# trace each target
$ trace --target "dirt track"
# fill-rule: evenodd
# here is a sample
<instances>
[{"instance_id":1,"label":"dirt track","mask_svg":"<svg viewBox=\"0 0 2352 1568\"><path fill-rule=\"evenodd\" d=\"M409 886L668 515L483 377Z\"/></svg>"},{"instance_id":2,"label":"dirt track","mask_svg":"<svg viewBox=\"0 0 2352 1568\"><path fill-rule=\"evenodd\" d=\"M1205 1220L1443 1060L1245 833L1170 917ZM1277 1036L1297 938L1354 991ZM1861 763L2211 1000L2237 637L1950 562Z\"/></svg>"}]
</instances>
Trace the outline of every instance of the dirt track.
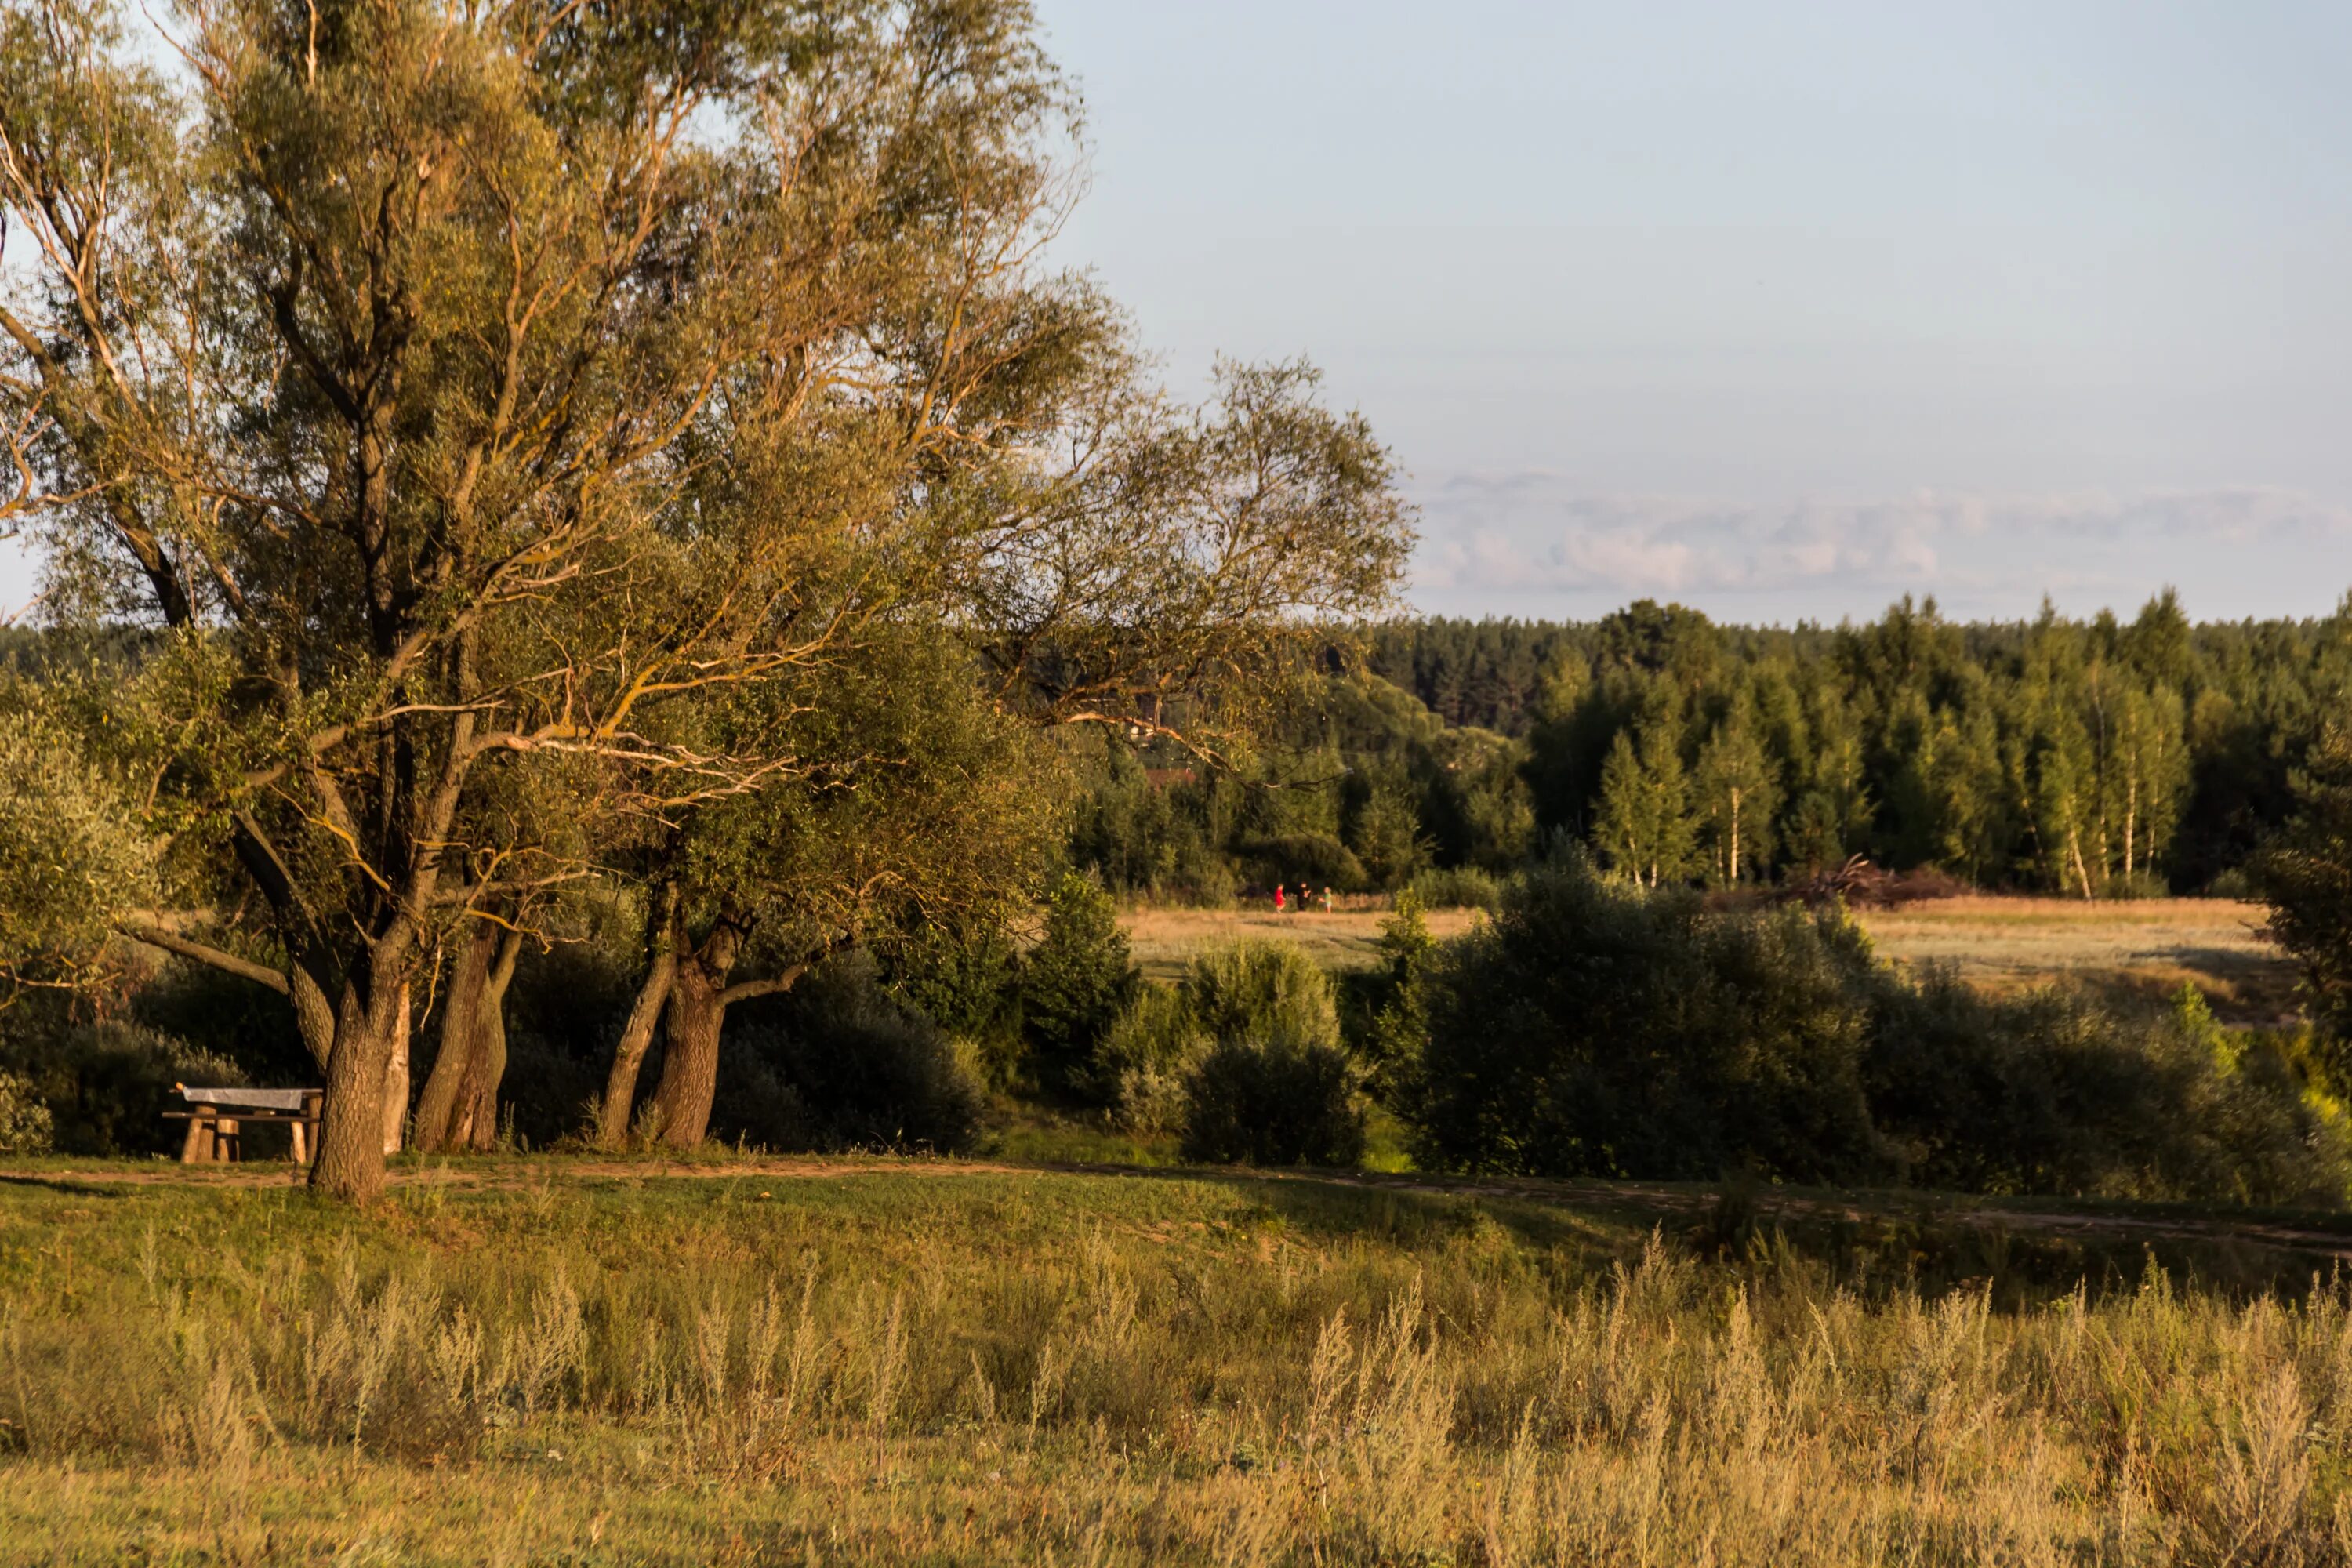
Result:
<instances>
[{"instance_id":1,"label":"dirt track","mask_svg":"<svg viewBox=\"0 0 2352 1568\"><path fill-rule=\"evenodd\" d=\"M436 1163L398 1166L390 1174L394 1187L436 1185L479 1190L530 1190L578 1180L648 1181L667 1179L812 1181L877 1175L920 1179L1082 1174L1146 1180L1234 1178L1444 1196L1496 1198L1578 1209L1656 1215L1660 1219L1696 1218L1717 1200L1706 1189L1623 1182L1462 1178L1365 1173L1209 1170L1087 1164L1028 1165L981 1161L805 1157L700 1163L676 1161L555 1157L542 1160ZM2306 1256L2315 1261L2352 1262L2352 1225L2341 1230L2273 1215L2224 1216L1974 1205L1969 1199L1889 1192L1824 1195L1759 1190L1752 1195L1759 1219L1820 1223L1882 1223L1904 1219L2032 1236L2242 1247ZM0 1185L292 1187L301 1179L289 1165L259 1164L203 1171L176 1165L0 1168Z\"/></svg>"}]
</instances>

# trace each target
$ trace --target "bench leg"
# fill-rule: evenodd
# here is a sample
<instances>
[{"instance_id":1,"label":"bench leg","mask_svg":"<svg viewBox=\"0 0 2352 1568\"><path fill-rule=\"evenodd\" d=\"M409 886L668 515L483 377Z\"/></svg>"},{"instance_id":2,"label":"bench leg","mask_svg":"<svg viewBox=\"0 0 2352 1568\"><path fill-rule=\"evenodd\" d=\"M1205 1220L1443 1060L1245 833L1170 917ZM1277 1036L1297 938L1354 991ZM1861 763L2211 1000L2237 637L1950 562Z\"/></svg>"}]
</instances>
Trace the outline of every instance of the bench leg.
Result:
<instances>
[{"instance_id":1,"label":"bench leg","mask_svg":"<svg viewBox=\"0 0 2352 1568\"><path fill-rule=\"evenodd\" d=\"M215 1136L215 1159L221 1163L236 1163L241 1158L241 1129L238 1121L234 1119L220 1119Z\"/></svg>"},{"instance_id":2,"label":"bench leg","mask_svg":"<svg viewBox=\"0 0 2352 1568\"><path fill-rule=\"evenodd\" d=\"M210 1163L214 1157L214 1135L212 1120L200 1116L191 1116L180 1158L183 1164Z\"/></svg>"},{"instance_id":3,"label":"bench leg","mask_svg":"<svg viewBox=\"0 0 2352 1568\"><path fill-rule=\"evenodd\" d=\"M308 1151L307 1124L298 1119L289 1125L290 1161L298 1166L308 1163Z\"/></svg>"}]
</instances>

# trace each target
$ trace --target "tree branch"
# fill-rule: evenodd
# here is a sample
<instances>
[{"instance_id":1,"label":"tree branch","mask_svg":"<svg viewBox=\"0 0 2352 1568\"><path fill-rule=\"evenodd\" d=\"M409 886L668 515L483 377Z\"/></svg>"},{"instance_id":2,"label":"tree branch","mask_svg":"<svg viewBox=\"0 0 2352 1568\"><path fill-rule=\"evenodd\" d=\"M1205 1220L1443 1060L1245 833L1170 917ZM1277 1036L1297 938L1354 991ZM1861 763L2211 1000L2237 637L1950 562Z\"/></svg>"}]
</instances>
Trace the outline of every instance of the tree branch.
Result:
<instances>
[{"instance_id":1,"label":"tree branch","mask_svg":"<svg viewBox=\"0 0 2352 1568\"><path fill-rule=\"evenodd\" d=\"M114 928L119 934L141 943L165 950L265 986L283 994L290 994L290 984L285 973L152 925L120 923Z\"/></svg>"},{"instance_id":2,"label":"tree branch","mask_svg":"<svg viewBox=\"0 0 2352 1568\"><path fill-rule=\"evenodd\" d=\"M812 965L804 962L792 965L779 974L770 978L740 982L727 988L719 994L719 1001L722 1006L757 997L788 992Z\"/></svg>"}]
</instances>

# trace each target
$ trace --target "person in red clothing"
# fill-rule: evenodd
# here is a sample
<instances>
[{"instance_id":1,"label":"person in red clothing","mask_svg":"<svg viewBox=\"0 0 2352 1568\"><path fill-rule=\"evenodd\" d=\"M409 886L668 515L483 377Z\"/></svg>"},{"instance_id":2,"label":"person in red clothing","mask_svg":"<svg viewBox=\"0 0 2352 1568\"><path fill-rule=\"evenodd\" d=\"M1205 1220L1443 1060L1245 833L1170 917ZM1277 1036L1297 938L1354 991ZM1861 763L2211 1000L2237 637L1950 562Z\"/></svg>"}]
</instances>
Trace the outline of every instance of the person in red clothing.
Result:
<instances>
[{"instance_id":1,"label":"person in red clothing","mask_svg":"<svg viewBox=\"0 0 2352 1568\"><path fill-rule=\"evenodd\" d=\"M1274 893L1274 905L1276 912L1279 913L1283 912L1286 907L1286 899L1283 885L1277 884Z\"/></svg>"}]
</instances>

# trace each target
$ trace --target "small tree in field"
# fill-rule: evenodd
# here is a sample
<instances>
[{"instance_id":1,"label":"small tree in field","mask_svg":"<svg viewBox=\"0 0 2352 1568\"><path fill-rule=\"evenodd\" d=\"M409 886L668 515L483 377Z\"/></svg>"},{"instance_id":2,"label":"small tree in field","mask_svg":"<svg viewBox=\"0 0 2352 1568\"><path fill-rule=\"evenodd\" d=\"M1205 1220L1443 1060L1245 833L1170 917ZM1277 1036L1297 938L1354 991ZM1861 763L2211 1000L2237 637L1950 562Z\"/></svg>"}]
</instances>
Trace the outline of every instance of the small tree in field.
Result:
<instances>
[{"instance_id":1,"label":"small tree in field","mask_svg":"<svg viewBox=\"0 0 2352 1568\"><path fill-rule=\"evenodd\" d=\"M1056 882L1047 904L1042 938L1023 959L1020 985L1024 1027L1041 1079L1055 1091L1097 1097L1117 1087L1099 1079L1095 1069L1103 1042L1134 996L1139 980L1112 900L1093 879L1069 871Z\"/></svg>"}]
</instances>

